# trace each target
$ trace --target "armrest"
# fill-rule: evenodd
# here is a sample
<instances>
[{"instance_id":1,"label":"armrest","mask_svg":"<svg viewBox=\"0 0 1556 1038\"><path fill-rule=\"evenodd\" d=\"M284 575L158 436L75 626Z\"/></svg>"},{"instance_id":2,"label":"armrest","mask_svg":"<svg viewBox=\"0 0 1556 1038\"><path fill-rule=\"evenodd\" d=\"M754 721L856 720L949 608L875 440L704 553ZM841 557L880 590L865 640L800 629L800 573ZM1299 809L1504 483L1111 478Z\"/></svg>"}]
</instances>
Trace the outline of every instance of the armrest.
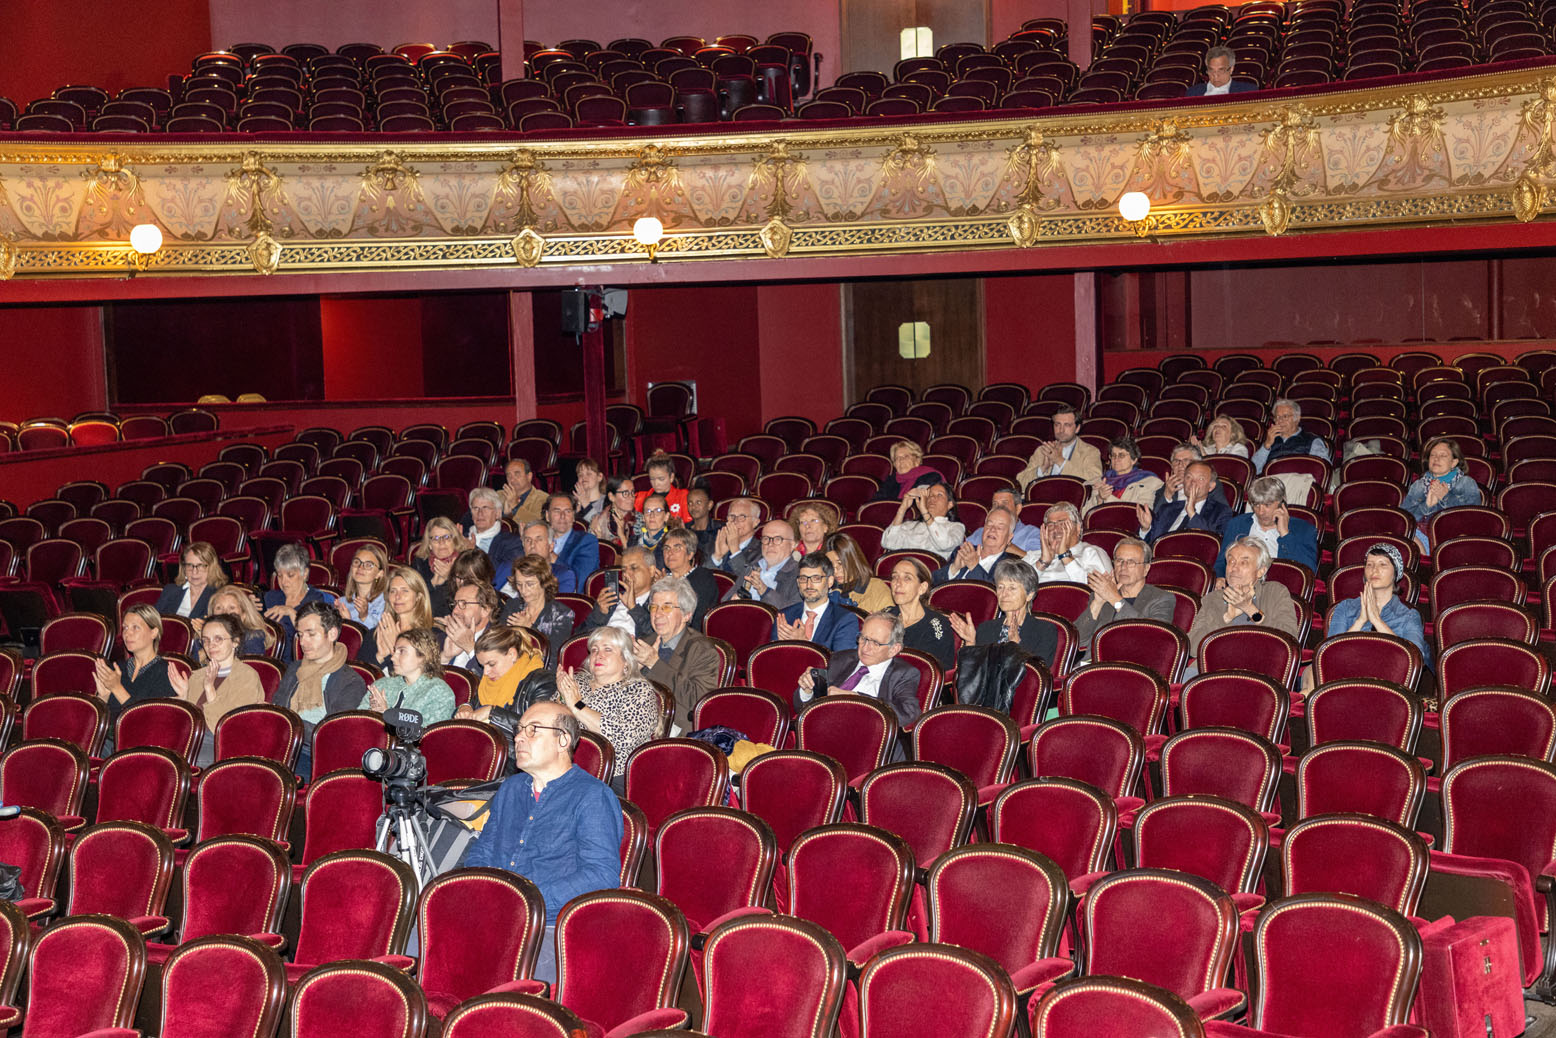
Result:
<instances>
[{"instance_id":1,"label":"armrest","mask_svg":"<svg viewBox=\"0 0 1556 1038\"><path fill-rule=\"evenodd\" d=\"M626 1038L644 1031L676 1029L684 1028L689 1021L688 1014L683 1009L669 1008L651 1010L628 1019L606 1033L606 1038Z\"/></svg>"},{"instance_id":2,"label":"armrest","mask_svg":"<svg viewBox=\"0 0 1556 1038\"><path fill-rule=\"evenodd\" d=\"M1078 899L1084 896L1095 883L1110 874L1108 871L1099 871L1077 877L1069 882L1069 886L1073 895Z\"/></svg>"},{"instance_id":3,"label":"armrest","mask_svg":"<svg viewBox=\"0 0 1556 1038\"><path fill-rule=\"evenodd\" d=\"M137 1029L111 1027L92 1030L79 1036L79 1038L143 1038L143 1033Z\"/></svg>"},{"instance_id":4,"label":"armrest","mask_svg":"<svg viewBox=\"0 0 1556 1038\"><path fill-rule=\"evenodd\" d=\"M0 1032L7 1031L15 1027L22 1021L23 1012L18 1008L7 1005L0 1005Z\"/></svg>"},{"instance_id":5,"label":"armrest","mask_svg":"<svg viewBox=\"0 0 1556 1038\"><path fill-rule=\"evenodd\" d=\"M53 913L55 906L55 901L47 898L32 897L34 898L24 898L14 903L29 920Z\"/></svg>"},{"instance_id":6,"label":"armrest","mask_svg":"<svg viewBox=\"0 0 1556 1038\"><path fill-rule=\"evenodd\" d=\"M73 832L82 828L85 824L85 820L82 816L68 815L60 815L55 820L68 832Z\"/></svg>"},{"instance_id":7,"label":"armrest","mask_svg":"<svg viewBox=\"0 0 1556 1038\"><path fill-rule=\"evenodd\" d=\"M1556 885L1556 861L1551 861L1534 878L1536 890L1543 893L1551 891Z\"/></svg>"},{"instance_id":8,"label":"armrest","mask_svg":"<svg viewBox=\"0 0 1556 1038\"><path fill-rule=\"evenodd\" d=\"M380 963L405 972L411 971L416 963L416 959L401 955L386 955L373 958L369 961Z\"/></svg>"},{"instance_id":9,"label":"armrest","mask_svg":"<svg viewBox=\"0 0 1556 1038\"><path fill-rule=\"evenodd\" d=\"M1190 1007L1201 1020L1212 1019L1227 1019L1243 1008L1246 1000L1243 992L1230 988L1215 988L1191 997L1187 1000Z\"/></svg>"},{"instance_id":10,"label":"armrest","mask_svg":"<svg viewBox=\"0 0 1556 1038\"><path fill-rule=\"evenodd\" d=\"M1001 782L982 787L977 791L977 801L980 806L990 805L1003 791L1011 786L1013 782Z\"/></svg>"},{"instance_id":11,"label":"armrest","mask_svg":"<svg viewBox=\"0 0 1556 1038\"><path fill-rule=\"evenodd\" d=\"M170 841L176 845L185 843L190 838L191 834L188 830L180 828L164 828L160 830Z\"/></svg>"},{"instance_id":12,"label":"armrest","mask_svg":"<svg viewBox=\"0 0 1556 1038\"><path fill-rule=\"evenodd\" d=\"M847 958L853 965L862 966L877 953L891 948L913 943L916 939L913 933L902 930L889 930L866 940L847 952Z\"/></svg>"},{"instance_id":13,"label":"armrest","mask_svg":"<svg viewBox=\"0 0 1556 1038\"><path fill-rule=\"evenodd\" d=\"M279 952L285 948L287 941L284 935L276 933L256 933L247 936Z\"/></svg>"},{"instance_id":14,"label":"armrest","mask_svg":"<svg viewBox=\"0 0 1556 1038\"><path fill-rule=\"evenodd\" d=\"M1231 896L1235 907L1240 915L1249 912L1257 913L1262 907L1265 901L1264 896L1256 893L1232 893Z\"/></svg>"},{"instance_id":15,"label":"armrest","mask_svg":"<svg viewBox=\"0 0 1556 1038\"><path fill-rule=\"evenodd\" d=\"M548 997L549 986L546 982L530 978L525 978L498 985L485 994L502 994L511 993L529 995L537 997Z\"/></svg>"},{"instance_id":16,"label":"armrest","mask_svg":"<svg viewBox=\"0 0 1556 1038\"><path fill-rule=\"evenodd\" d=\"M771 910L763 907L743 906L720 916L703 926L700 931L691 937L691 947L696 950L701 950L705 944L709 934L720 925L727 921L737 918L750 915L774 915Z\"/></svg>"},{"instance_id":17,"label":"armrest","mask_svg":"<svg viewBox=\"0 0 1556 1038\"><path fill-rule=\"evenodd\" d=\"M1431 1034L1427 1029L1414 1025L1402 1024L1392 1026L1373 1033L1369 1038L1431 1038Z\"/></svg>"},{"instance_id":18,"label":"armrest","mask_svg":"<svg viewBox=\"0 0 1556 1038\"><path fill-rule=\"evenodd\" d=\"M1019 731L1020 741L1022 745L1029 743L1032 737L1040 726L1037 724L1026 725L1020 726Z\"/></svg>"},{"instance_id":19,"label":"armrest","mask_svg":"<svg viewBox=\"0 0 1556 1038\"><path fill-rule=\"evenodd\" d=\"M1075 972L1076 966L1072 960L1062 957L1053 957L1039 960L1017 970L1010 977L1019 995L1045 984L1049 984L1069 976Z\"/></svg>"},{"instance_id":20,"label":"armrest","mask_svg":"<svg viewBox=\"0 0 1556 1038\"><path fill-rule=\"evenodd\" d=\"M138 930L144 936L151 936L161 933L169 928L170 922L169 918L157 916L133 917L127 921Z\"/></svg>"}]
</instances>

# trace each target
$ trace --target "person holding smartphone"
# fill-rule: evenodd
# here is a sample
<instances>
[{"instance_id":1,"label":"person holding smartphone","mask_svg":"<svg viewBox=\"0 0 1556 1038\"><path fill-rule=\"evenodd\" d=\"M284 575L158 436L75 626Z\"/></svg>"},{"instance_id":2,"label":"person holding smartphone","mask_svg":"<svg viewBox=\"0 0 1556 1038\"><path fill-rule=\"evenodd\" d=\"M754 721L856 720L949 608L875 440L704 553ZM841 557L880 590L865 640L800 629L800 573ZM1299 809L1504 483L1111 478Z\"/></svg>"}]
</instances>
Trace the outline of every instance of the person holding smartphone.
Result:
<instances>
[{"instance_id":1,"label":"person holding smartphone","mask_svg":"<svg viewBox=\"0 0 1556 1038\"><path fill-rule=\"evenodd\" d=\"M1318 560L1317 531L1313 524L1302 518L1291 515L1287 506L1285 485L1279 478L1267 476L1255 479L1249 487L1248 500L1253 512L1236 516L1226 522L1223 532L1222 548L1216 566L1217 576L1226 576L1226 557L1228 548L1244 537L1251 536L1263 541L1272 558L1298 562L1316 572Z\"/></svg>"}]
</instances>

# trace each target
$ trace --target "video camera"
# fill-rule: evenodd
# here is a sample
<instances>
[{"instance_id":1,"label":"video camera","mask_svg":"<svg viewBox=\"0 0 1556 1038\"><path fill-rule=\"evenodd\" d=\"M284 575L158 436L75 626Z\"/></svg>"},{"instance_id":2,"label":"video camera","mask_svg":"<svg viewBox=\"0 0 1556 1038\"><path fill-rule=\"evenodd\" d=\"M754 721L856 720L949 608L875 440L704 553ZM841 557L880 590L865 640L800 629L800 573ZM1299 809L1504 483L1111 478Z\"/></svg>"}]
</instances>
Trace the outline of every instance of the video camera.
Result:
<instances>
[{"instance_id":1,"label":"video camera","mask_svg":"<svg viewBox=\"0 0 1556 1038\"><path fill-rule=\"evenodd\" d=\"M424 733L423 719L419 712L401 708L385 710L383 715L385 726L394 736L394 742L386 749L372 747L365 752L362 759L362 768L365 774L384 783L386 802L403 807L418 801L421 784L427 775L427 760L417 747Z\"/></svg>"}]
</instances>

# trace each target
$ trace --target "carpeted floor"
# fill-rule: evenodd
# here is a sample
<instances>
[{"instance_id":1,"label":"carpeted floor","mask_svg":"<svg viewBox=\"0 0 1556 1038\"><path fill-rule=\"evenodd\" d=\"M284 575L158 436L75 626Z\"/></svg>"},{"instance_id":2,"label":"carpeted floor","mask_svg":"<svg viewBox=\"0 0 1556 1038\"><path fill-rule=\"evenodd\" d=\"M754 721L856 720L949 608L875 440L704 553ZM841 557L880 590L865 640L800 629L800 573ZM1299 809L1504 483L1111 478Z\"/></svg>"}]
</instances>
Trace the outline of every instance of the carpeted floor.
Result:
<instances>
[{"instance_id":1,"label":"carpeted floor","mask_svg":"<svg viewBox=\"0 0 1556 1038\"><path fill-rule=\"evenodd\" d=\"M1556 1038L1556 1007L1535 1001L1526 1001L1526 1012L1535 1018L1525 1033L1526 1038Z\"/></svg>"}]
</instances>

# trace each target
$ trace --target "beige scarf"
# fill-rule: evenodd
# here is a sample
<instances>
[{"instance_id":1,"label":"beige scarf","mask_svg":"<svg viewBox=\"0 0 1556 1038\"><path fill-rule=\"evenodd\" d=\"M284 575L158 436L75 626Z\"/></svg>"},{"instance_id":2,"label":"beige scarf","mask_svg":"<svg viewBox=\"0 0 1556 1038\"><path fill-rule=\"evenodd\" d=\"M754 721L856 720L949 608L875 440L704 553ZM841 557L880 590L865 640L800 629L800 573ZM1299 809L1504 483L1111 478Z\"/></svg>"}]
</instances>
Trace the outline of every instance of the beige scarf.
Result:
<instances>
[{"instance_id":1,"label":"beige scarf","mask_svg":"<svg viewBox=\"0 0 1556 1038\"><path fill-rule=\"evenodd\" d=\"M347 656L346 646L337 643L328 659L321 661L301 659L297 672L297 685L291 699L290 708L295 714L323 708L324 704L323 688L324 678L346 664Z\"/></svg>"}]
</instances>

